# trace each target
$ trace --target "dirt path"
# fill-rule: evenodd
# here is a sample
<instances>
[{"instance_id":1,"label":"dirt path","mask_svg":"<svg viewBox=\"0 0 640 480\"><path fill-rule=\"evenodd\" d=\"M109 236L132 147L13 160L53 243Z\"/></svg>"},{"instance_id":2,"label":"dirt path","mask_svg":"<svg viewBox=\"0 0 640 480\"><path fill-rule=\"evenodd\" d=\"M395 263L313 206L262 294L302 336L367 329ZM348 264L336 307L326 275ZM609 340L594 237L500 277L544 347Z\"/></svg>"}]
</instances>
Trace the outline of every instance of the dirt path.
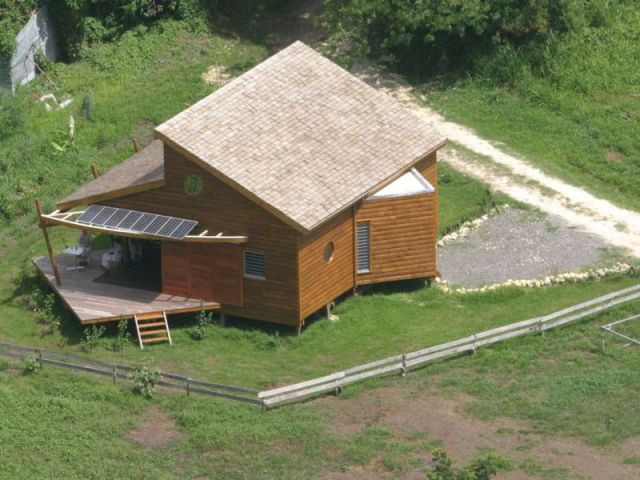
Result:
<instances>
[{"instance_id":1,"label":"dirt path","mask_svg":"<svg viewBox=\"0 0 640 480\"><path fill-rule=\"evenodd\" d=\"M366 82L396 98L423 119L433 124L451 141L461 145L469 150L490 160L486 162L461 154L453 148L446 149L441 158L457 170L479 179L495 190L503 192L516 200L529 204L546 213L560 216L571 224L602 238L608 243L617 247L628 249L633 256L640 257L640 213L618 207L610 202L543 172L526 161L506 153L490 142L479 137L470 129L449 121L429 108L418 104L410 86L400 76L386 72L375 66L364 64L354 66L353 72Z\"/></svg>"},{"instance_id":2,"label":"dirt path","mask_svg":"<svg viewBox=\"0 0 640 480\"><path fill-rule=\"evenodd\" d=\"M408 393L406 388L385 387L364 392L355 399L344 400L328 397L321 401L331 412L333 431L339 435L356 434L373 425L388 427L395 432L409 434L414 433L425 434L428 440L441 442L444 448L459 465L466 464L487 450L494 451L506 458L514 466L511 471L501 473L498 478L508 480L538 478L629 479L638 479L639 467L622 463L623 458L631 454L639 439L634 437L617 448L603 449L590 446L577 439L563 436L546 437L537 433L525 422L507 418L485 421L466 414L463 408L474 399L463 395L451 399L432 390ZM376 459L368 465L351 467L343 472L332 472L327 474L327 480L400 478L405 479L424 478L429 455L421 455L416 458L417 463L422 465L398 475L392 474Z\"/></svg>"}]
</instances>

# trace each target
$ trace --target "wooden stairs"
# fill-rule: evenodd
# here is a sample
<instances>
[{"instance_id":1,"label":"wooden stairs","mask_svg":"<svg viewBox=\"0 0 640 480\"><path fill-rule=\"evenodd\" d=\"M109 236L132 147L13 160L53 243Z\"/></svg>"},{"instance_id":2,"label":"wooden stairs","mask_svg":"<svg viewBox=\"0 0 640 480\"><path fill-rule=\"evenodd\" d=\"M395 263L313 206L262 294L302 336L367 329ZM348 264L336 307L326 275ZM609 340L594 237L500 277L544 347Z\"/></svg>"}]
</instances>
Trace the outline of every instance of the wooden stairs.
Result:
<instances>
[{"instance_id":1,"label":"wooden stairs","mask_svg":"<svg viewBox=\"0 0 640 480\"><path fill-rule=\"evenodd\" d=\"M167 342L172 346L172 341L166 314L164 311L160 313L150 313L134 315L134 319L140 347L143 350L145 344L149 344L163 342Z\"/></svg>"}]
</instances>

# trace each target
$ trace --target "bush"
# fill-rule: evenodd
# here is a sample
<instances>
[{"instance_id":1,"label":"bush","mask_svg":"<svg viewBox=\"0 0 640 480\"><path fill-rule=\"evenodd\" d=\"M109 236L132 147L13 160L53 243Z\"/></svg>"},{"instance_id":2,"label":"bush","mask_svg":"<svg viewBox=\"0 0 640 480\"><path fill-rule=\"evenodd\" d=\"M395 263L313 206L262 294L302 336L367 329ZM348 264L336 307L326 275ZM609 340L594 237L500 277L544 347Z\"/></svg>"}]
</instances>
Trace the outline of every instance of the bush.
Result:
<instances>
[{"instance_id":1,"label":"bush","mask_svg":"<svg viewBox=\"0 0 640 480\"><path fill-rule=\"evenodd\" d=\"M207 333L207 329L208 325L212 323L213 317L212 312L207 312L202 308L196 317L196 326L191 333L191 337L195 340L201 340L205 338Z\"/></svg>"},{"instance_id":2,"label":"bush","mask_svg":"<svg viewBox=\"0 0 640 480\"><path fill-rule=\"evenodd\" d=\"M144 366L137 368L134 374L132 374L130 378L134 381L134 387L133 389L134 393L140 394L146 398L152 398L154 389L158 382L162 374L161 370L144 365Z\"/></svg>"},{"instance_id":3,"label":"bush","mask_svg":"<svg viewBox=\"0 0 640 480\"><path fill-rule=\"evenodd\" d=\"M39 306L39 310L41 314L41 322L48 327L49 334L52 334L56 332L60 326L60 318L55 310L56 302L55 295L51 293L49 294L38 297L38 300L42 302Z\"/></svg>"},{"instance_id":4,"label":"bush","mask_svg":"<svg viewBox=\"0 0 640 480\"><path fill-rule=\"evenodd\" d=\"M23 369L23 374L31 374L35 373L41 369L41 364L37 356L32 354L28 354L30 355L25 356L22 361Z\"/></svg>"},{"instance_id":5,"label":"bush","mask_svg":"<svg viewBox=\"0 0 640 480\"><path fill-rule=\"evenodd\" d=\"M82 114L84 118L90 121L93 120L94 104L94 93L92 89L88 89L83 97L81 109L82 109Z\"/></svg>"},{"instance_id":6,"label":"bush","mask_svg":"<svg viewBox=\"0 0 640 480\"><path fill-rule=\"evenodd\" d=\"M412 0L327 0L321 23L331 34L329 43L338 54L348 53L362 56L370 54L377 58L389 58L405 69L418 73L460 65L462 59L466 58L472 61L477 52L505 43L520 45L533 41L545 40L549 35L579 29L587 25L599 25L605 20L606 2L591 2L587 0L546 0L525 2L517 0L444 0L436 2L416 2Z\"/></svg>"},{"instance_id":7,"label":"bush","mask_svg":"<svg viewBox=\"0 0 640 480\"><path fill-rule=\"evenodd\" d=\"M106 330L106 326L99 326L94 324L85 329L83 338L81 341L82 350L86 352L91 352L98 344L99 340L104 334Z\"/></svg>"},{"instance_id":8,"label":"bush","mask_svg":"<svg viewBox=\"0 0 640 480\"><path fill-rule=\"evenodd\" d=\"M501 458L494 454L490 454L484 457L474 460L468 467L460 469L455 468L452 461L443 449L435 449L432 454L433 467L427 474L427 480L488 480L497 474L498 468L502 468L506 467L506 462Z\"/></svg>"},{"instance_id":9,"label":"bush","mask_svg":"<svg viewBox=\"0 0 640 480\"><path fill-rule=\"evenodd\" d=\"M128 321L124 319L118 323L117 328L117 336L113 341L111 347L112 351L117 352L121 351L124 347L128 341L130 334L128 331Z\"/></svg>"}]
</instances>

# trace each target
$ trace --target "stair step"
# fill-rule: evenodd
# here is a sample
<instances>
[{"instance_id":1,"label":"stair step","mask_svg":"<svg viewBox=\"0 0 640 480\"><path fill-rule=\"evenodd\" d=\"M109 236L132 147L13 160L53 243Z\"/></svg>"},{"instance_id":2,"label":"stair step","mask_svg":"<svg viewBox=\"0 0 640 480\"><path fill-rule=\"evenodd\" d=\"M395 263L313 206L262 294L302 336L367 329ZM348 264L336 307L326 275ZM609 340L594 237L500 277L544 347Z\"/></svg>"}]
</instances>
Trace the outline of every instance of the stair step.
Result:
<instances>
[{"instance_id":1,"label":"stair step","mask_svg":"<svg viewBox=\"0 0 640 480\"><path fill-rule=\"evenodd\" d=\"M163 326L165 325L164 322L153 322L149 323L139 323L139 327L141 330L143 329L155 327L159 326Z\"/></svg>"},{"instance_id":2,"label":"stair step","mask_svg":"<svg viewBox=\"0 0 640 480\"><path fill-rule=\"evenodd\" d=\"M162 313L142 313L136 315L138 322L143 321L149 320L162 319L164 318Z\"/></svg>"},{"instance_id":3,"label":"stair step","mask_svg":"<svg viewBox=\"0 0 640 480\"><path fill-rule=\"evenodd\" d=\"M168 342L169 341L169 337L165 336L161 337L156 337L146 338L142 339L142 343L146 344L147 343L154 343L166 341Z\"/></svg>"},{"instance_id":4,"label":"stair step","mask_svg":"<svg viewBox=\"0 0 640 480\"><path fill-rule=\"evenodd\" d=\"M160 329L141 331L140 334L142 336L147 336L161 333L166 335L166 329L162 328L164 329Z\"/></svg>"}]
</instances>

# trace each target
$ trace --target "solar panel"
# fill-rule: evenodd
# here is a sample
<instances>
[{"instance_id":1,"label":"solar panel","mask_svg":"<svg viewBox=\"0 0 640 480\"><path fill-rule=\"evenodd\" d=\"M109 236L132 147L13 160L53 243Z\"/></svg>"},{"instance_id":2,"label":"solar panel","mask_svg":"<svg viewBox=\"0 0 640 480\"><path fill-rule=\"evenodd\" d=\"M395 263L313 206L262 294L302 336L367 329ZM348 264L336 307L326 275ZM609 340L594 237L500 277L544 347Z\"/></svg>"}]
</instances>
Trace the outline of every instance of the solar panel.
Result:
<instances>
[{"instance_id":1,"label":"solar panel","mask_svg":"<svg viewBox=\"0 0 640 480\"><path fill-rule=\"evenodd\" d=\"M142 215L134 225L132 225L131 230L133 230L143 232L146 227L150 224L156 216L157 215L147 213L143 213Z\"/></svg>"},{"instance_id":2,"label":"solar panel","mask_svg":"<svg viewBox=\"0 0 640 480\"><path fill-rule=\"evenodd\" d=\"M184 236L191 232L198 222L190 220L183 220L180 226L179 226L171 233L171 238L180 239L184 238Z\"/></svg>"},{"instance_id":3,"label":"solar panel","mask_svg":"<svg viewBox=\"0 0 640 480\"><path fill-rule=\"evenodd\" d=\"M116 208L110 207L104 207L94 218L90 224L103 226L105 221L107 220L116 212Z\"/></svg>"},{"instance_id":4,"label":"solar panel","mask_svg":"<svg viewBox=\"0 0 640 480\"><path fill-rule=\"evenodd\" d=\"M125 229L130 229L135 223L143 214L140 212L132 211L128 211L127 215L118 226L118 228Z\"/></svg>"},{"instance_id":5,"label":"solar panel","mask_svg":"<svg viewBox=\"0 0 640 480\"><path fill-rule=\"evenodd\" d=\"M128 210L118 209L114 214L109 217L109 219L104 222L104 225L110 227L118 227L119 225L129 212Z\"/></svg>"},{"instance_id":6,"label":"solar panel","mask_svg":"<svg viewBox=\"0 0 640 480\"><path fill-rule=\"evenodd\" d=\"M119 229L174 239L182 239L197 225L197 221L162 215L147 213L131 210L99 205L92 205L77 219L78 223L101 227L107 227L115 230Z\"/></svg>"},{"instance_id":7,"label":"solar panel","mask_svg":"<svg viewBox=\"0 0 640 480\"><path fill-rule=\"evenodd\" d=\"M88 209L76 220L80 223L90 223L95 217L104 207L100 205L90 205Z\"/></svg>"},{"instance_id":8,"label":"solar panel","mask_svg":"<svg viewBox=\"0 0 640 480\"><path fill-rule=\"evenodd\" d=\"M156 234L164 225L169 219L171 217L163 216L156 216L148 226L144 230L145 233Z\"/></svg>"},{"instance_id":9,"label":"solar panel","mask_svg":"<svg viewBox=\"0 0 640 480\"><path fill-rule=\"evenodd\" d=\"M165 236L171 236L172 232L184 221L178 218L170 218L157 232L158 235Z\"/></svg>"}]
</instances>

